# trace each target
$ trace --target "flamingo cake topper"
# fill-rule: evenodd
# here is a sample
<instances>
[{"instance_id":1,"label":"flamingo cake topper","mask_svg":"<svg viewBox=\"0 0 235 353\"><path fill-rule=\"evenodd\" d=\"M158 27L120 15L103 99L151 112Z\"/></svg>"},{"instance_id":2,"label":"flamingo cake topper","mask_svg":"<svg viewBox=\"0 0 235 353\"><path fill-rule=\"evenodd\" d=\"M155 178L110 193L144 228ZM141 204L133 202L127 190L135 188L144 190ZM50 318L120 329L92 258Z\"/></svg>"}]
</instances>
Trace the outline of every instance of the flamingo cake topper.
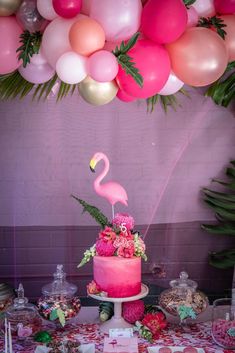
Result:
<instances>
[{"instance_id":1,"label":"flamingo cake topper","mask_svg":"<svg viewBox=\"0 0 235 353\"><path fill-rule=\"evenodd\" d=\"M98 162L102 160L104 161L104 168L100 175L95 179L94 184L94 188L97 194L107 199L111 205L112 207L112 215L114 219L114 206L118 201L126 206L128 205L127 202L128 199L127 194L125 190L119 183L112 181L110 181L104 184L100 184L103 179L107 174L109 170L109 166L110 166L108 157L103 153L102 152L98 152L96 153L95 153L90 162L90 168L92 172L95 172L95 168Z\"/></svg>"}]
</instances>

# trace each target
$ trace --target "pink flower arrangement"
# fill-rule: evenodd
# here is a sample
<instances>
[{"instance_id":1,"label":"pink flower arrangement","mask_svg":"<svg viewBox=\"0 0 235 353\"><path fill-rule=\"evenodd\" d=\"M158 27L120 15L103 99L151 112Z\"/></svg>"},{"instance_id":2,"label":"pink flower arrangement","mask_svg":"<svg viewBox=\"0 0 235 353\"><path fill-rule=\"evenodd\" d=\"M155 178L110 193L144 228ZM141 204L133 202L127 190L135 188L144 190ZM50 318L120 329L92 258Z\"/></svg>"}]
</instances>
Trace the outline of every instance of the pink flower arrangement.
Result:
<instances>
[{"instance_id":1,"label":"pink flower arrangement","mask_svg":"<svg viewBox=\"0 0 235 353\"><path fill-rule=\"evenodd\" d=\"M134 324L135 322L143 319L144 315L145 308L144 303L142 300L135 300L137 301L128 302L124 302L122 306L122 310L123 318L129 323Z\"/></svg>"},{"instance_id":2,"label":"pink flower arrangement","mask_svg":"<svg viewBox=\"0 0 235 353\"><path fill-rule=\"evenodd\" d=\"M90 294L99 294L101 290L100 289L100 288L94 280L92 280L87 286L87 292Z\"/></svg>"},{"instance_id":3,"label":"pink flower arrangement","mask_svg":"<svg viewBox=\"0 0 235 353\"><path fill-rule=\"evenodd\" d=\"M112 228L106 226L104 230L102 230L99 234L99 238L102 239L106 240L107 241L113 241L115 240L117 235L116 234Z\"/></svg>"},{"instance_id":4,"label":"pink flower arrangement","mask_svg":"<svg viewBox=\"0 0 235 353\"><path fill-rule=\"evenodd\" d=\"M116 227L121 229L125 227L126 230L129 231L133 229L134 227L134 221L133 217L127 214L123 213L117 213L114 218L112 222L113 226L117 226Z\"/></svg>"},{"instance_id":5,"label":"pink flower arrangement","mask_svg":"<svg viewBox=\"0 0 235 353\"><path fill-rule=\"evenodd\" d=\"M152 313L146 314L144 318L141 323L142 323L142 325L148 328L152 334L152 337L154 340L158 338L161 330L166 328L167 327L167 323L164 314L160 312L156 313Z\"/></svg>"},{"instance_id":6,"label":"pink flower arrangement","mask_svg":"<svg viewBox=\"0 0 235 353\"><path fill-rule=\"evenodd\" d=\"M127 242L126 246L121 246L117 248L117 256L122 257L128 258L132 258L134 255L135 251L134 242L132 241L127 241Z\"/></svg>"},{"instance_id":7,"label":"pink flower arrangement","mask_svg":"<svg viewBox=\"0 0 235 353\"><path fill-rule=\"evenodd\" d=\"M109 240L110 241L105 241L105 240L101 238L102 239L98 239L96 243L96 249L97 255L102 256L113 256L116 249L113 242Z\"/></svg>"}]
</instances>

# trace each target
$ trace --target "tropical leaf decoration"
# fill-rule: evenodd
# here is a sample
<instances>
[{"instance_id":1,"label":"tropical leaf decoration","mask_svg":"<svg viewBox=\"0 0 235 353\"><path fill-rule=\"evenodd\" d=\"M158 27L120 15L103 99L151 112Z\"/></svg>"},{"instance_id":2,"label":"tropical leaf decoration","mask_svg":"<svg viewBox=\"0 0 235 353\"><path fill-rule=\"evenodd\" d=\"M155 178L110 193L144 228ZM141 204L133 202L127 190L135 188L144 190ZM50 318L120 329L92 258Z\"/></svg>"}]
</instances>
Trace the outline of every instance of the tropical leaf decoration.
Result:
<instances>
[{"instance_id":1,"label":"tropical leaf decoration","mask_svg":"<svg viewBox=\"0 0 235 353\"><path fill-rule=\"evenodd\" d=\"M217 179L212 179L212 181L225 187L225 191L223 192L216 191L206 188L203 189L204 199L205 203L214 211L217 220L217 224L202 224L201 228L212 234L216 234L222 236L235 236L235 159L229 163L232 165L226 168L226 173L228 181ZM235 248L233 248L217 252L212 252L210 255L210 264L218 268L224 269L232 267L235 265Z\"/></svg>"},{"instance_id":2,"label":"tropical leaf decoration","mask_svg":"<svg viewBox=\"0 0 235 353\"><path fill-rule=\"evenodd\" d=\"M176 94L180 93L190 98L190 97L187 91L182 88L175 94L169 95L166 96L157 94L151 97L147 98L146 103L147 101L147 111L151 113L153 112L157 104L161 104L160 105L167 114L167 112L169 107L170 107L175 111L176 111L178 106L181 106L176 96Z\"/></svg>"},{"instance_id":3,"label":"tropical leaf decoration","mask_svg":"<svg viewBox=\"0 0 235 353\"><path fill-rule=\"evenodd\" d=\"M42 38L42 33L38 31L31 33L27 30L25 30L20 36L20 43L22 43L20 47L15 52L19 52L18 59L23 61L23 67L26 67L27 64L30 63L30 59L34 54L38 54L39 52L40 47Z\"/></svg>"},{"instance_id":4,"label":"tropical leaf decoration","mask_svg":"<svg viewBox=\"0 0 235 353\"><path fill-rule=\"evenodd\" d=\"M210 85L205 95L211 97L217 105L220 105L226 107L230 104L235 97L235 61L233 61L228 64L224 74L222 74L224 75L212 84Z\"/></svg>"},{"instance_id":5,"label":"tropical leaf decoration","mask_svg":"<svg viewBox=\"0 0 235 353\"><path fill-rule=\"evenodd\" d=\"M187 8L188 8L195 3L196 0L183 0L184 3Z\"/></svg>"},{"instance_id":6,"label":"tropical leaf decoration","mask_svg":"<svg viewBox=\"0 0 235 353\"><path fill-rule=\"evenodd\" d=\"M118 62L123 69L125 70L126 74L131 75L138 85L141 87L143 86L143 78L140 74L138 68L136 68L132 58L127 54L129 51L136 43L140 34L138 31L137 33L132 36L126 44L125 43L124 41L121 42L120 47L116 46L115 51L114 49L113 53L116 57Z\"/></svg>"},{"instance_id":7,"label":"tropical leaf decoration","mask_svg":"<svg viewBox=\"0 0 235 353\"><path fill-rule=\"evenodd\" d=\"M218 34L221 38L225 39L226 33L226 32L224 29L224 27L228 26L224 23L224 20L216 16L212 16L214 17L206 17L208 18L202 17L200 18L198 24L199 27L204 27L212 29L214 29Z\"/></svg>"}]
</instances>

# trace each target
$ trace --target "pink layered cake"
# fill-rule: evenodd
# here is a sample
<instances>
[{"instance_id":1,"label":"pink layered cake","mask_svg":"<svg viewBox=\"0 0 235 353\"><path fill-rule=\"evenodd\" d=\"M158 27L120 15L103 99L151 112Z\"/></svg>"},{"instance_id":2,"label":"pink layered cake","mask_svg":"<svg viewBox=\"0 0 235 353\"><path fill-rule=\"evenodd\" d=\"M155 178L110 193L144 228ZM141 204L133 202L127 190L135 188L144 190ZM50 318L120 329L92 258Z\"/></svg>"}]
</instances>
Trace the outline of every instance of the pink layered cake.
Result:
<instances>
[{"instance_id":1,"label":"pink layered cake","mask_svg":"<svg viewBox=\"0 0 235 353\"><path fill-rule=\"evenodd\" d=\"M108 297L119 298L128 297L136 295L140 293L141 289L141 258L137 257L127 258L115 256L94 256L93 261L93 268L94 280L98 286L102 291L107 293Z\"/></svg>"}]
</instances>

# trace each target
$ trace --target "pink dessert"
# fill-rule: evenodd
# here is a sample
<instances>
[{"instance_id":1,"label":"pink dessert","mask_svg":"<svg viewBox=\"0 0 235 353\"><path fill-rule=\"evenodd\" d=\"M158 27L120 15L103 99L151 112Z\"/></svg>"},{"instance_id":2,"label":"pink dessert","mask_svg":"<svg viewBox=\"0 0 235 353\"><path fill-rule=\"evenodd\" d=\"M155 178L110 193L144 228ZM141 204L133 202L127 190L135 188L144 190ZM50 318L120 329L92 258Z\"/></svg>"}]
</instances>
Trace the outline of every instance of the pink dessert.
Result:
<instances>
[{"instance_id":1,"label":"pink dessert","mask_svg":"<svg viewBox=\"0 0 235 353\"><path fill-rule=\"evenodd\" d=\"M141 258L139 257L126 258L115 256L94 256L93 261L93 273L95 281L102 291L107 292L108 297L119 298L128 297L136 295L140 293L141 289Z\"/></svg>"}]
</instances>

